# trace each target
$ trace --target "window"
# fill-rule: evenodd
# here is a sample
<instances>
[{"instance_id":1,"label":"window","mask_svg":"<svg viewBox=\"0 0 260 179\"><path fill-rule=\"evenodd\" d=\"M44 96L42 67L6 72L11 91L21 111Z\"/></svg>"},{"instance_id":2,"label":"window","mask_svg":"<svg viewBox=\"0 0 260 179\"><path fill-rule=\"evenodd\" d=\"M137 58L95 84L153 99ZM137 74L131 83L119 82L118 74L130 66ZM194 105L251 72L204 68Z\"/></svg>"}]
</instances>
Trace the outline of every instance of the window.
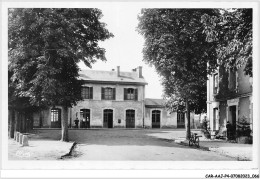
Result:
<instances>
[{"instance_id":1,"label":"window","mask_svg":"<svg viewBox=\"0 0 260 179\"><path fill-rule=\"evenodd\" d=\"M59 121L60 117L60 109L55 109L57 108L51 110L51 122L55 122Z\"/></svg>"},{"instance_id":2,"label":"window","mask_svg":"<svg viewBox=\"0 0 260 179\"><path fill-rule=\"evenodd\" d=\"M82 98L85 99L93 99L93 87L83 87L82 90Z\"/></svg>"},{"instance_id":3,"label":"window","mask_svg":"<svg viewBox=\"0 0 260 179\"><path fill-rule=\"evenodd\" d=\"M116 90L115 88L111 88L107 87L108 88L102 88L102 92L101 96L102 94L101 98L107 100L115 100Z\"/></svg>"},{"instance_id":4,"label":"window","mask_svg":"<svg viewBox=\"0 0 260 179\"><path fill-rule=\"evenodd\" d=\"M124 91L124 100L138 100L138 89L129 88L125 88Z\"/></svg>"},{"instance_id":5,"label":"window","mask_svg":"<svg viewBox=\"0 0 260 179\"><path fill-rule=\"evenodd\" d=\"M214 89L213 90L214 94L218 93L218 89L219 83L218 78L218 74L214 74L213 77L214 82L213 87Z\"/></svg>"}]
</instances>

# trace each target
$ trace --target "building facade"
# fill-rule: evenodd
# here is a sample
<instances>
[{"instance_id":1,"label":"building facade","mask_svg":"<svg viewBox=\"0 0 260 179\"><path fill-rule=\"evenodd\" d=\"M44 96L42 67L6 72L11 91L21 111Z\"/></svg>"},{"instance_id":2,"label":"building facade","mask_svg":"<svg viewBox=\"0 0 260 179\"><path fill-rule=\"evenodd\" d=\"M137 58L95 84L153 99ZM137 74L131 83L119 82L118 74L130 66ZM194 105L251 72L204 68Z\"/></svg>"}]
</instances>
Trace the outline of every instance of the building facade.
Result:
<instances>
[{"instance_id":1,"label":"building facade","mask_svg":"<svg viewBox=\"0 0 260 179\"><path fill-rule=\"evenodd\" d=\"M223 66L220 66L218 70L212 75L208 76L207 89L207 117L210 123L210 131L224 131L228 120L235 129L238 122L244 119L251 124L251 128L252 130L253 118L252 111L253 113L252 93L252 77L244 74L244 66L236 70L231 70L227 71Z\"/></svg>"},{"instance_id":2,"label":"building facade","mask_svg":"<svg viewBox=\"0 0 260 179\"><path fill-rule=\"evenodd\" d=\"M173 112L170 111L165 108L165 101L162 99L154 99L146 98L145 101L145 127L148 128L185 128L185 117L186 117L185 113L173 111ZM194 113L190 113L191 128L194 128Z\"/></svg>"},{"instance_id":3,"label":"building facade","mask_svg":"<svg viewBox=\"0 0 260 179\"><path fill-rule=\"evenodd\" d=\"M142 74L142 67L140 66L130 72L121 72L118 65L117 70L107 71L100 71L88 70L80 71L80 75L79 80L83 80L82 93L83 100L78 102L77 104L68 110L68 122L69 128L185 128L185 113L170 112L165 108L163 99L151 99L145 98L145 87L147 84ZM61 128L62 111L62 107L56 106L55 108L51 107L45 110L33 114L33 120L34 128ZM191 112L191 126L193 129L194 119L194 114Z\"/></svg>"}]
</instances>

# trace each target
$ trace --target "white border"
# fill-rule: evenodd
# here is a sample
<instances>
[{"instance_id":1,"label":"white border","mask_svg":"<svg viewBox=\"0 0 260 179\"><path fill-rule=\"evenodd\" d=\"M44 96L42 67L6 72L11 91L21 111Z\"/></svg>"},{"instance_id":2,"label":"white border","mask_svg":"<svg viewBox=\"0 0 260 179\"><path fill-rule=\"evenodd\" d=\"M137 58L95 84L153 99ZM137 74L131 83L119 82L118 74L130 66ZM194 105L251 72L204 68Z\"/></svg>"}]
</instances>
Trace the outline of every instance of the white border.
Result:
<instances>
[{"instance_id":1,"label":"white border","mask_svg":"<svg viewBox=\"0 0 260 179\"><path fill-rule=\"evenodd\" d=\"M2 177L19 177L23 176L26 178L49 177L75 178L76 177L90 177L94 178L107 177L119 178L126 177L141 178L145 177L152 178L169 178L176 177L180 178L185 177L189 177L193 178L197 176L204 178L207 173L217 174L226 173L237 173L242 174L259 173L258 169L259 167L258 151L259 147L259 122L260 110L256 110L259 106L259 85L258 81L259 69L259 56L259 38L258 34L259 30L259 3L255 2L197 2L116 2L112 2L57 2L53 3L47 2L2 2L2 42L1 97L1 103L2 143L2 169L1 173ZM23 7L31 8L42 7L65 7L76 8L83 7L87 8L94 7L107 7L111 9L116 6L119 6L127 8L137 7L150 8L224 8L254 8L253 15L254 16L253 23L253 42L254 46L253 50L254 58L253 98L254 110L253 114L254 124L253 126L254 130L254 136L253 153L253 161L239 162L196 162L192 161L188 162L178 161L170 162L166 161L150 162L140 162L126 161L122 162L112 161L107 162L101 161L96 162L78 161L62 162L64 161L8 161L7 148L7 120L2 119L8 119L8 102L7 98L8 94L7 85L7 61L8 57L7 50L7 8L14 7L12 8ZM71 170L54 171L53 169L91 169L88 171L79 170L75 172ZM11 169L51 169L47 171L39 170L32 171L30 170L14 171ZM138 170L119 170L115 171L107 170L105 169L140 169ZM194 169L187 172L179 169ZM102 172L93 170L93 169L103 169ZM207 171L210 169L214 169L215 170Z\"/></svg>"}]
</instances>

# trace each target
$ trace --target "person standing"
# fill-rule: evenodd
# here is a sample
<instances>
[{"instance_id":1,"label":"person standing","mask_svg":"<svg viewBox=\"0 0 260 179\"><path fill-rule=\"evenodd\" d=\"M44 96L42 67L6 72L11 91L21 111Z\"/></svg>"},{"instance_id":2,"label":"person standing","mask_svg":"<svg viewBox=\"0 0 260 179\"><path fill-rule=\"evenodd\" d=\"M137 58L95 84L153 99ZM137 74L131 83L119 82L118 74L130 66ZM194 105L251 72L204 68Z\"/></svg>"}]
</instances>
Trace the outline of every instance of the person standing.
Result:
<instances>
[{"instance_id":1,"label":"person standing","mask_svg":"<svg viewBox=\"0 0 260 179\"><path fill-rule=\"evenodd\" d=\"M75 128L78 128L79 120L76 116L76 119L74 120L75 124Z\"/></svg>"},{"instance_id":2,"label":"person standing","mask_svg":"<svg viewBox=\"0 0 260 179\"><path fill-rule=\"evenodd\" d=\"M90 128L89 123L89 117L87 117L86 122L86 127L89 128Z\"/></svg>"},{"instance_id":3,"label":"person standing","mask_svg":"<svg viewBox=\"0 0 260 179\"><path fill-rule=\"evenodd\" d=\"M232 135L232 126L228 120L226 125L227 131L227 139L230 140Z\"/></svg>"}]
</instances>

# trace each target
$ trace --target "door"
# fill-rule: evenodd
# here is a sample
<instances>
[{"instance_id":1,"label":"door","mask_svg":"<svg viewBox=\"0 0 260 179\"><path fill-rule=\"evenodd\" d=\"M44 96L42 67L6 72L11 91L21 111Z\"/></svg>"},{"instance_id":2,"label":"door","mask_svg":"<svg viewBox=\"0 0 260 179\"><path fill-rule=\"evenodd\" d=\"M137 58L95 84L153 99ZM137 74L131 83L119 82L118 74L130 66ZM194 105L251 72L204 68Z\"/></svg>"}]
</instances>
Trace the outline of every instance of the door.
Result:
<instances>
[{"instance_id":1,"label":"door","mask_svg":"<svg viewBox=\"0 0 260 179\"><path fill-rule=\"evenodd\" d=\"M126 110L126 128L135 128L135 110Z\"/></svg>"},{"instance_id":2,"label":"door","mask_svg":"<svg viewBox=\"0 0 260 179\"><path fill-rule=\"evenodd\" d=\"M213 111L213 130L218 130L219 126L218 128L219 121L217 120L219 120L218 115L218 108L214 108Z\"/></svg>"},{"instance_id":3,"label":"door","mask_svg":"<svg viewBox=\"0 0 260 179\"><path fill-rule=\"evenodd\" d=\"M61 128L61 109L56 108L52 108L54 109L51 109L51 128Z\"/></svg>"},{"instance_id":4,"label":"door","mask_svg":"<svg viewBox=\"0 0 260 179\"><path fill-rule=\"evenodd\" d=\"M230 121L232 125L234 132L236 129L236 106L230 106L231 121Z\"/></svg>"},{"instance_id":5,"label":"door","mask_svg":"<svg viewBox=\"0 0 260 179\"><path fill-rule=\"evenodd\" d=\"M90 110L88 109L82 109L80 110L80 114L81 126L79 127L84 128L90 128Z\"/></svg>"},{"instance_id":6,"label":"door","mask_svg":"<svg viewBox=\"0 0 260 179\"><path fill-rule=\"evenodd\" d=\"M160 128L160 113L162 113L158 110L153 110L152 113L152 128Z\"/></svg>"},{"instance_id":7,"label":"door","mask_svg":"<svg viewBox=\"0 0 260 179\"><path fill-rule=\"evenodd\" d=\"M178 112L177 115L177 128L185 128L185 113L181 112Z\"/></svg>"},{"instance_id":8,"label":"door","mask_svg":"<svg viewBox=\"0 0 260 179\"><path fill-rule=\"evenodd\" d=\"M111 109L105 109L104 112L103 127L106 128L113 128L113 110Z\"/></svg>"}]
</instances>

